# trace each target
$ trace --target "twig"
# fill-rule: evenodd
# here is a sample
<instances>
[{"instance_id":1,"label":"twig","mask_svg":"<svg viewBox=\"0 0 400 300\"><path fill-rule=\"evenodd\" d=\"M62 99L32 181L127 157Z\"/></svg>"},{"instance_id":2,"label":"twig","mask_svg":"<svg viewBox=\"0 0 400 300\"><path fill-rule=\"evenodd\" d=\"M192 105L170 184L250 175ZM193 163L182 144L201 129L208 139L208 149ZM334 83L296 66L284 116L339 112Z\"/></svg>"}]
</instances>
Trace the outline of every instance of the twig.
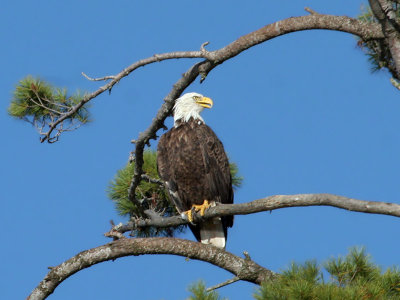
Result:
<instances>
[{"instance_id":1,"label":"twig","mask_svg":"<svg viewBox=\"0 0 400 300\"><path fill-rule=\"evenodd\" d=\"M83 72L80 73L87 79L91 81L100 81L111 80L116 78L117 77L113 75L111 76L106 76L99 78L94 78L90 77Z\"/></svg>"},{"instance_id":2,"label":"twig","mask_svg":"<svg viewBox=\"0 0 400 300\"><path fill-rule=\"evenodd\" d=\"M225 286L231 284L240 280L240 278L236 276L224 282L213 286L206 289L207 292L209 292Z\"/></svg>"},{"instance_id":3,"label":"twig","mask_svg":"<svg viewBox=\"0 0 400 300\"><path fill-rule=\"evenodd\" d=\"M400 82L395 79L392 77L390 80L390 81L394 87L400 90Z\"/></svg>"},{"instance_id":4,"label":"twig","mask_svg":"<svg viewBox=\"0 0 400 300\"><path fill-rule=\"evenodd\" d=\"M308 7L305 7L304 10L313 15L322 15L320 14Z\"/></svg>"},{"instance_id":5,"label":"twig","mask_svg":"<svg viewBox=\"0 0 400 300\"><path fill-rule=\"evenodd\" d=\"M148 181L148 182L157 184L163 186L164 184L163 185L163 181L160 180L155 178L152 178L146 174L142 174L141 177L144 180Z\"/></svg>"}]
</instances>

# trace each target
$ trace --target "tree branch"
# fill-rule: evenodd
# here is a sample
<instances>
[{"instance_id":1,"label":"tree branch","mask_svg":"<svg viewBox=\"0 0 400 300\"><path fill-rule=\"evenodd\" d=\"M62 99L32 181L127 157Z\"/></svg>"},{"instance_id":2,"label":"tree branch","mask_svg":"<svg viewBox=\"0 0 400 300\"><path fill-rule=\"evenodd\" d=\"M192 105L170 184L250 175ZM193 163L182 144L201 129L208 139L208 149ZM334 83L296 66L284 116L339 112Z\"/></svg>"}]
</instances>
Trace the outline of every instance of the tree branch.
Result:
<instances>
[{"instance_id":1,"label":"tree branch","mask_svg":"<svg viewBox=\"0 0 400 300\"><path fill-rule=\"evenodd\" d=\"M284 20L273 23L240 38L222 49L210 52L205 50L207 42L202 44L200 51L186 51L157 54L151 57L140 60L126 68L116 75L101 77L103 78L91 78L84 74L84 76L90 80L112 80L94 92L85 96L83 100L66 113L56 121L50 124L47 132L42 133L41 142L50 141L52 132L57 128L57 126L77 112L82 106L107 90L111 91L112 87L122 79L138 68L153 63L168 59L189 58L205 58L208 63L214 66L204 66L204 70L199 70L203 80L209 71L217 65L237 55L243 51L253 46L271 39L291 32L314 29L326 29L347 32L358 36L364 40L384 38L381 28L376 24L369 24L358 20L343 16L335 16L319 14L312 14L307 16L289 18ZM174 87L175 92L171 92L169 96L174 95L183 87L189 84L183 84L182 86ZM167 96L165 100L171 99ZM175 100L174 97L170 102ZM191 73L190 69L187 73ZM195 68L196 64L191 70Z\"/></svg>"},{"instance_id":2,"label":"tree branch","mask_svg":"<svg viewBox=\"0 0 400 300\"><path fill-rule=\"evenodd\" d=\"M120 81L123 78L127 76L135 70L139 68L152 63L170 59L187 58L208 58L203 51L181 51L179 52L173 52L160 54L156 54L151 57L140 60L134 63L128 67L124 69L119 73L117 75L107 76L100 78L91 78L83 73L83 74L87 79L95 81L112 79L112 80L94 92L85 96L83 100L76 105L67 113L66 113L55 122L49 125L49 129L44 135L41 139L42 144L45 141L50 139L52 133L57 127L60 124L65 120L70 117L74 114L85 104L101 94L105 91L111 91L114 85Z\"/></svg>"},{"instance_id":3,"label":"tree branch","mask_svg":"<svg viewBox=\"0 0 400 300\"><path fill-rule=\"evenodd\" d=\"M149 254L170 254L207 262L221 268L226 270L242 280L258 284L265 280L272 280L277 274L261 266L250 260L241 258L233 254L213 246L187 240L172 238L138 238L136 239L124 239L115 241L80 253L51 270L33 291L27 299L32 300L44 299L54 292L55 288L62 282L70 276L81 270L102 262L116 259L121 257L130 256L135 256Z\"/></svg>"},{"instance_id":4,"label":"tree branch","mask_svg":"<svg viewBox=\"0 0 400 300\"><path fill-rule=\"evenodd\" d=\"M395 66L395 70L391 72L394 77L399 80L400 78L400 27L396 19L397 18L390 1L384 0L369 0L370 7L375 17L381 25L382 31L389 47L389 50Z\"/></svg>"},{"instance_id":5,"label":"tree branch","mask_svg":"<svg viewBox=\"0 0 400 300\"><path fill-rule=\"evenodd\" d=\"M369 201L359 200L331 194L300 194L296 195L275 195L245 203L237 204L220 204L214 207L207 209L204 216L200 217L198 213L194 214L196 220L232 215L243 215L291 207L320 206L331 206L351 211L375 214L380 214L400 217L400 205L392 203ZM138 219L131 221L124 225L120 225L111 229L106 235L112 235L112 233L123 233L137 229L151 226L160 228L176 226L187 224L189 222L183 219L179 216L167 217L169 218L155 217L148 219Z\"/></svg>"},{"instance_id":6,"label":"tree branch","mask_svg":"<svg viewBox=\"0 0 400 300\"><path fill-rule=\"evenodd\" d=\"M236 282L240 280L241 279L236 276L224 282L210 287L206 289L207 292L211 292L212 291L228 285Z\"/></svg>"}]
</instances>

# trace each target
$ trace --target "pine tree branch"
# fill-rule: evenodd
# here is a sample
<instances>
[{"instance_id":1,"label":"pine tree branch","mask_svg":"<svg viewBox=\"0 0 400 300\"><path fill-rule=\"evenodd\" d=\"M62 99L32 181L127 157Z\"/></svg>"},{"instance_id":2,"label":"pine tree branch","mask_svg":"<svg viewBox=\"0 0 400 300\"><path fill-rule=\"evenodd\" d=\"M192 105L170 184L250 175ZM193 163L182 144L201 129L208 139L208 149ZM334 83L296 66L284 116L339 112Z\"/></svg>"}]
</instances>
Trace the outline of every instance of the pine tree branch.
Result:
<instances>
[{"instance_id":1,"label":"pine tree branch","mask_svg":"<svg viewBox=\"0 0 400 300\"><path fill-rule=\"evenodd\" d=\"M330 194L299 194L297 195L276 195L246 203L236 204L221 204L207 209L204 216L200 217L198 213L194 213L195 221L198 220L231 215L244 215L266 211L270 211L283 208L294 207L317 206L330 206L356 212L387 215L391 216L400 217L400 204L381 202L359 200L351 198ZM161 228L183 225L189 222L178 216L164 218L160 217L156 217L148 219L138 219L131 221L124 225L120 225L111 229L107 234L111 236L112 232L123 233L137 229L151 226Z\"/></svg>"},{"instance_id":2,"label":"pine tree branch","mask_svg":"<svg viewBox=\"0 0 400 300\"><path fill-rule=\"evenodd\" d=\"M350 33L358 36L364 40L384 38L381 28L376 24L370 24L351 18L344 16L335 16L319 14L310 14L312 15L288 18L268 25L258 30L241 37L225 47L215 51L208 51L204 49L208 42L201 45L200 51L186 51L157 54L151 57L140 60L126 68L116 75L105 76L101 78L91 78L85 74L84 76L90 80L111 80L97 90L85 96L82 101L54 122L50 124L47 132L42 133L41 143L51 140L52 132L57 129L57 126L73 115L85 104L100 95L105 91L109 91L123 78L127 76L135 70L146 65L170 59L187 58L204 58L207 63L200 72L203 81L211 69L251 47L271 39L288 33L305 30L318 29L323 29L339 31ZM173 88L174 91L167 96L165 100L174 101L176 96L170 99L171 96L180 95L179 91L182 87L186 88L191 82L186 79L181 84L177 83L178 86ZM195 69L196 65L187 72L197 76ZM153 137L151 135L147 140ZM171 112L167 111L167 115Z\"/></svg>"},{"instance_id":3,"label":"pine tree branch","mask_svg":"<svg viewBox=\"0 0 400 300\"><path fill-rule=\"evenodd\" d=\"M85 96L81 102L80 102L56 121L50 124L48 132L43 133L43 137L41 138L41 142L50 141L52 132L56 129L59 124L73 115L85 104L95 98L101 94L105 91L111 91L114 85L118 83L121 79L127 76L138 68L157 62L170 59L189 58L207 58L207 56L204 52L200 50L201 51L182 51L159 54L156 54L151 57L146 58L138 61L129 66L116 75L109 76L105 76L101 78L91 78L84 74L84 76L90 80L96 81L103 80L107 80L112 79L111 81L104 85L94 92Z\"/></svg>"},{"instance_id":4,"label":"pine tree branch","mask_svg":"<svg viewBox=\"0 0 400 300\"><path fill-rule=\"evenodd\" d=\"M202 261L212 264L226 270L242 280L258 284L265 280L273 280L276 274L250 260L241 258L231 253L216 247L182 239L172 238L139 238L135 239L124 239L115 241L80 253L59 265L51 268L51 270L27 298L27 300L35 300L44 299L54 292L55 288L66 279L79 271L105 261L115 260L121 257L151 254L169 254Z\"/></svg>"}]
</instances>

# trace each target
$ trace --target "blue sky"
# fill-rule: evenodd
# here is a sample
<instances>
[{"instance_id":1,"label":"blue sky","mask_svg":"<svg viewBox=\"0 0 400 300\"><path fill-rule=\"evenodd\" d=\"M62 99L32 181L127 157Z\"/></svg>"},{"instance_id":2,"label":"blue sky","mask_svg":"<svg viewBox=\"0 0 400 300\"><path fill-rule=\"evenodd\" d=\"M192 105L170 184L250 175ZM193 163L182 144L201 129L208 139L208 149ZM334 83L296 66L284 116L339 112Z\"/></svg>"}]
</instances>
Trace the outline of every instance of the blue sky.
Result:
<instances>
[{"instance_id":1,"label":"blue sky","mask_svg":"<svg viewBox=\"0 0 400 300\"><path fill-rule=\"evenodd\" d=\"M218 49L242 35L280 19L306 14L303 7L308 6L321 13L357 16L364 1L187 1L71 1L8 1L3 3L0 18L2 79L0 83L2 140L1 155L0 219L3 230L3 245L0 249L1 268L7 279L0 280L0 289L5 299L24 299L48 272L47 267L57 265L81 251L110 242L103 235L109 228L109 220L127 221L118 217L105 191L117 170L125 165L132 147L130 140L146 129L172 85L196 60L167 61L141 68L113 88L111 95L104 94L92 101L94 122L72 133L67 133L55 144L40 144L38 135L30 125L8 117L6 110L17 81L29 74L40 76L55 85L74 90L92 91L98 89L99 83L90 82L80 75L82 71L93 77L115 74L135 61L158 53L181 50L197 50L203 42L210 41L209 50ZM355 37L343 33L314 30L286 35L253 48L213 70L203 84L195 83L187 90L203 93L214 100L213 110L205 111L203 117L219 136L232 160L238 164L244 183L235 196L235 202L241 203L276 194L332 193L359 199L399 203L398 171L400 167L400 109L399 92L392 87L387 72L371 73L367 59L357 47ZM285 209L248 216L238 216L229 234L227 250L239 255L246 250L256 262L275 271L283 270L294 260L300 262L315 258L321 261L333 256L344 255L351 246L363 245L382 268L400 264L399 254L398 221L393 217L362 214L324 207ZM143 256L124 258L94 266L76 274L61 284L50 299L183 299L190 294L186 291L189 284L203 278L208 286L230 279L232 275L209 264L172 256ZM220 290L220 294L231 299L248 299L257 286L240 281ZM194 239L189 232L179 237Z\"/></svg>"}]
</instances>

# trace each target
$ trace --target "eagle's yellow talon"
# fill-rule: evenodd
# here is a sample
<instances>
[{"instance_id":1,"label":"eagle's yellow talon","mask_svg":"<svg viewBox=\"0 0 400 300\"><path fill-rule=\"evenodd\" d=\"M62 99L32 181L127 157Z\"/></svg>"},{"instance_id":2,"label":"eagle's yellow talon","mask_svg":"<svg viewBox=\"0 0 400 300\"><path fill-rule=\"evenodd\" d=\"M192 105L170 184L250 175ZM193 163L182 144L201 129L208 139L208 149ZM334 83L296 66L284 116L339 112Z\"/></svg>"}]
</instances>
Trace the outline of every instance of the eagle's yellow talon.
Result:
<instances>
[{"instance_id":1,"label":"eagle's yellow talon","mask_svg":"<svg viewBox=\"0 0 400 300\"><path fill-rule=\"evenodd\" d=\"M182 212L187 215L187 217L188 221L192 223L193 221L193 219L192 210L187 210L189 211Z\"/></svg>"},{"instance_id":2,"label":"eagle's yellow talon","mask_svg":"<svg viewBox=\"0 0 400 300\"><path fill-rule=\"evenodd\" d=\"M194 208L196 212L199 211L200 211L200 215L203 216L204 216L205 212L205 210L211 206L208 201L209 200L204 200L204 203L201 205L193 205L192 208Z\"/></svg>"},{"instance_id":3,"label":"eagle's yellow talon","mask_svg":"<svg viewBox=\"0 0 400 300\"><path fill-rule=\"evenodd\" d=\"M203 216L204 216L205 212L205 210L211 206L208 201L209 200L204 200L204 203L201 205L192 205L192 207L190 210L186 211L183 212L183 214L187 215L187 217L188 221L192 223L193 221L193 215L192 211L194 208L195 212L200 211L200 215Z\"/></svg>"}]
</instances>

